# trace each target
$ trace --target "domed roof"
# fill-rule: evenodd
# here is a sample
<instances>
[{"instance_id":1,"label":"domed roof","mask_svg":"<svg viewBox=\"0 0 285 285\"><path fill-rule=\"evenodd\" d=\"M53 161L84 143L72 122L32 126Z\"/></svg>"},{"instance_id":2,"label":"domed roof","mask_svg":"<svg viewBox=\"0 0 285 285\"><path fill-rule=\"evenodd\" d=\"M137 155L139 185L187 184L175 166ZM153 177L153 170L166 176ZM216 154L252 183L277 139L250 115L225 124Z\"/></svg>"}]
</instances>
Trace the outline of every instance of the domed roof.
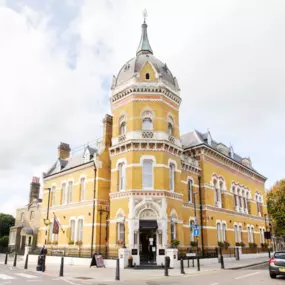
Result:
<instances>
[{"instance_id":1,"label":"domed roof","mask_svg":"<svg viewBox=\"0 0 285 285\"><path fill-rule=\"evenodd\" d=\"M117 77L113 83L113 88L118 86L137 76L137 75L147 62L151 64L157 73L158 75L158 79L176 90L180 90L176 78L172 74L165 63L163 63L154 56L151 46L150 46L147 34L147 25L144 20L144 22L142 25L142 33L140 42L137 51L136 56L130 60L125 64L123 66L119 72Z\"/></svg>"},{"instance_id":2,"label":"domed roof","mask_svg":"<svg viewBox=\"0 0 285 285\"><path fill-rule=\"evenodd\" d=\"M158 74L161 80L164 81L172 86L175 87L175 79L172 74L170 70L168 69L167 65L163 63L154 56L151 54L140 54L133 58L126 63L121 69L117 77L116 84L117 86L127 81L136 75L141 69L145 64L146 62L150 62L153 66Z\"/></svg>"}]
</instances>

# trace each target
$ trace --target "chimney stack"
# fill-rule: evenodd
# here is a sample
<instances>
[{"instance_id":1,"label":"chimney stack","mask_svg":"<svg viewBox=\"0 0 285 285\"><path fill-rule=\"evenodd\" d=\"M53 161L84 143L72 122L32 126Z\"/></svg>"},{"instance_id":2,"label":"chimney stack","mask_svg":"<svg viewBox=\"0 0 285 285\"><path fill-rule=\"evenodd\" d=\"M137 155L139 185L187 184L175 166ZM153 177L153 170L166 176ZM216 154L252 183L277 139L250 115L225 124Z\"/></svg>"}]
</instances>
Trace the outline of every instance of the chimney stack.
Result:
<instances>
[{"instance_id":1,"label":"chimney stack","mask_svg":"<svg viewBox=\"0 0 285 285\"><path fill-rule=\"evenodd\" d=\"M112 129L113 117L110 115L106 114L105 118L103 120L103 145L106 147L110 147L111 145L112 133Z\"/></svg>"},{"instance_id":2,"label":"chimney stack","mask_svg":"<svg viewBox=\"0 0 285 285\"><path fill-rule=\"evenodd\" d=\"M70 148L69 144L61 142L59 146L58 147L58 158L62 159L66 159L69 158L71 149Z\"/></svg>"},{"instance_id":3,"label":"chimney stack","mask_svg":"<svg viewBox=\"0 0 285 285\"><path fill-rule=\"evenodd\" d=\"M30 203L35 199L38 200L39 198L40 186L40 182L39 184L40 179L39 177L35 177L35 175L32 179L32 181L30 185L29 204Z\"/></svg>"}]
</instances>

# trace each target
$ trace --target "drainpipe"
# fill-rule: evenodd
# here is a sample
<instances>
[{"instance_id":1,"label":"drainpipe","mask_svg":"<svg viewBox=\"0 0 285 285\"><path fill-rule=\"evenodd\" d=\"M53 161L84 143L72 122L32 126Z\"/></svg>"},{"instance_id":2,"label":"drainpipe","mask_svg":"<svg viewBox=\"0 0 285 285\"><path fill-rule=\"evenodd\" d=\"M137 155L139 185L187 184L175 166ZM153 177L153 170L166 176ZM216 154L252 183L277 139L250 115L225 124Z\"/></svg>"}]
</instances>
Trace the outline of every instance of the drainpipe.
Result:
<instances>
[{"instance_id":1,"label":"drainpipe","mask_svg":"<svg viewBox=\"0 0 285 285\"><path fill-rule=\"evenodd\" d=\"M93 207L92 222L92 226L91 243L91 259L93 255L93 247L94 235L94 231L95 215L95 205L96 189L96 183L97 171L96 166L94 161L94 177L93 194Z\"/></svg>"},{"instance_id":2,"label":"drainpipe","mask_svg":"<svg viewBox=\"0 0 285 285\"><path fill-rule=\"evenodd\" d=\"M201 233L201 238L202 252L203 257L204 255L204 239L203 226L202 209L202 198L201 181L201 176L198 176L199 189L199 193L200 207L200 217Z\"/></svg>"}]
</instances>

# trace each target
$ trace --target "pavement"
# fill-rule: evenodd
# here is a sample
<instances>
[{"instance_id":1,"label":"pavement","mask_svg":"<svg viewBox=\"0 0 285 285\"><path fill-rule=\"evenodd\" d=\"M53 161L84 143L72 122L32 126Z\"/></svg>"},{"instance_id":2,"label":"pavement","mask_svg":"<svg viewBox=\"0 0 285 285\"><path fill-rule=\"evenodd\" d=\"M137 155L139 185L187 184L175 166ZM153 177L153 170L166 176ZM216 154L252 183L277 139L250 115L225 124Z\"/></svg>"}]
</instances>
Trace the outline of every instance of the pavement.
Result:
<instances>
[{"instance_id":1,"label":"pavement","mask_svg":"<svg viewBox=\"0 0 285 285\"><path fill-rule=\"evenodd\" d=\"M119 282L123 284L146 284L150 285L163 284L184 284L184 280L191 278L191 284L207 284L211 285L226 284L235 284L235 280L243 279L231 279L240 276L241 272L245 271L244 275L250 277L256 275L255 278L259 278L259 276L268 277L268 269L265 274L257 273L249 276L247 272L261 263L267 268L268 257L259 257L237 261L233 259L225 259L225 270L221 270L221 265L217 262L210 264L203 264L203 260L201 260L201 270L197 272L196 261L193 269L191 260L189 264L189 269L186 264L185 274L181 274L179 269L169 269L169 277L164 277L164 270L140 270L128 269L120 270L120 281L115 281L115 268L98 268L94 267L90 268L85 266L64 265L64 277L59 277L59 264L49 264L47 259L46 271L44 273L36 271L36 266L35 262L30 262L27 270L24 269L24 261L22 257L19 257L16 267L13 267L13 258L8 258L8 265L4 265L4 255L0 255L0 285L5 284L21 284L29 282L37 283L41 283L41 285L53 283L60 284L97 284L103 285L106 284L113 284ZM197 280L196 283L192 283L192 280ZM264 283L267 284L280 284L278 283ZM200 279L206 282L200 283ZM226 280L231 283L225 283ZM211 281L216 280L215 283Z\"/></svg>"}]
</instances>

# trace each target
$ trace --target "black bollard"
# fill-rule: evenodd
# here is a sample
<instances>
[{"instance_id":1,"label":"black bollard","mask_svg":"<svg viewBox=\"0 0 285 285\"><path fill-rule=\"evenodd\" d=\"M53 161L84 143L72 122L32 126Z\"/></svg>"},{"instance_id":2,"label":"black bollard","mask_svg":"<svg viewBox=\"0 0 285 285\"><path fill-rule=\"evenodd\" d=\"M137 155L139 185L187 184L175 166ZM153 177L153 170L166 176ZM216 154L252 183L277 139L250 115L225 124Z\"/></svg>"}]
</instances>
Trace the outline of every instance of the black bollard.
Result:
<instances>
[{"instance_id":1,"label":"black bollard","mask_svg":"<svg viewBox=\"0 0 285 285\"><path fill-rule=\"evenodd\" d=\"M270 259L271 257L270 249L268 247L268 253Z\"/></svg>"},{"instance_id":2,"label":"black bollard","mask_svg":"<svg viewBox=\"0 0 285 285\"><path fill-rule=\"evenodd\" d=\"M224 258L222 254L221 256L221 269L225 269L224 264Z\"/></svg>"},{"instance_id":3,"label":"black bollard","mask_svg":"<svg viewBox=\"0 0 285 285\"><path fill-rule=\"evenodd\" d=\"M63 271L64 273L64 257L62 257L61 260L60 271L59 276L62 277L64 276Z\"/></svg>"},{"instance_id":4,"label":"black bollard","mask_svg":"<svg viewBox=\"0 0 285 285\"><path fill-rule=\"evenodd\" d=\"M16 267L17 263L17 253L15 253L14 260L13 267Z\"/></svg>"},{"instance_id":5,"label":"black bollard","mask_svg":"<svg viewBox=\"0 0 285 285\"><path fill-rule=\"evenodd\" d=\"M46 255L43 255L43 261L42 268L42 272L45 272L45 265L46 259Z\"/></svg>"},{"instance_id":6,"label":"black bollard","mask_svg":"<svg viewBox=\"0 0 285 285\"><path fill-rule=\"evenodd\" d=\"M28 269L28 256L29 256L27 253L25 261L24 269Z\"/></svg>"},{"instance_id":7,"label":"black bollard","mask_svg":"<svg viewBox=\"0 0 285 285\"><path fill-rule=\"evenodd\" d=\"M188 269L190 267L189 262L189 258L187 259L188 263Z\"/></svg>"},{"instance_id":8,"label":"black bollard","mask_svg":"<svg viewBox=\"0 0 285 285\"><path fill-rule=\"evenodd\" d=\"M240 260L239 249L237 246L236 251L236 260Z\"/></svg>"},{"instance_id":9,"label":"black bollard","mask_svg":"<svg viewBox=\"0 0 285 285\"><path fill-rule=\"evenodd\" d=\"M119 259L117 259L116 264L116 275L115 280L120 280L120 264Z\"/></svg>"},{"instance_id":10,"label":"black bollard","mask_svg":"<svg viewBox=\"0 0 285 285\"><path fill-rule=\"evenodd\" d=\"M168 258L170 257L165 257L165 261L164 268L165 269L164 272L164 276L169 276L168 273Z\"/></svg>"},{"instance_id":11,"label":"black bollard","mask_svg":"<svg viewBox=\"0 0 285 285\"><path fill-rule=\"evenodd\" d=\"M181 256L180 264L181 270L181 274L185 274L184 267L183 259Z\"/></svg>"},{"instance_id":12,"label":"black bollard","mask_svg":"<svg viewBox=\"0 0 285 285\"><path fill-rule=\"evenodd\" d=\"M8 259L8 252L6 252L6 254L4 264L7 265Z\"/></svg>"},{"instance_id":13,"label":"black bollard","mask_svg":"<svg viewBox=\"0 0 285 285\"><path fill-rule=\"evenodd\" d=\"M198 255L197 260L197 270L200 271L200 260Z\"/></svg>"},{"instance_id":14,"label":"black bollard","mask_svg":"<svg viewBox=\"0 0 285 285\"><path fill-rule=\"evenodd\" d=\"M194 269L195 266L194 261L194 257L192 260L192 266Z\"/></svg>"}]
</instances>

